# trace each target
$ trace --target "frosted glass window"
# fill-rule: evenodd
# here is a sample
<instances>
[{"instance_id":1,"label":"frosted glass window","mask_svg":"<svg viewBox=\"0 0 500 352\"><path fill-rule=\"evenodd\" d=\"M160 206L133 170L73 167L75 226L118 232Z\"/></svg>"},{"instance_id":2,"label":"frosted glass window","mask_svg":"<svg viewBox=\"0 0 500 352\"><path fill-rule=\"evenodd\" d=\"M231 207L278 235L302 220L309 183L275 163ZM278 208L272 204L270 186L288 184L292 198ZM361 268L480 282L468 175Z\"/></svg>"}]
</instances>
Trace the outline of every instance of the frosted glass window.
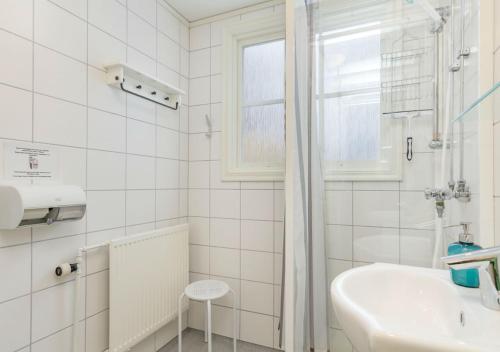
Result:
<instances>
[{"instance_id":1,"label":"frosted glass window","mask_svg":"<svg viewBox=\"0 0 500 352\"><path fill-rule=\"evenodd\" d=\"M242 50L242 64L240 119L240 164L249 166L256 165L262 166L279 164L283 163L285 154L284 141L284 130L285 110L284 106L285 92L285 43L283 39L244 46Z\"/></svg>"},{"instance_id":2,"label":"frosted glass window","mask_svg":"<svg viewBox=\"0 0 500 352\"><path fill-rule=\"evenodd\" d=\"M339 36L330 36L325 33L325 38L322 42L323 69L318 71L318 87L323 93L322 106L324 125L324 142L325 158L330 161L371 161L380 159L380 87L381 65L380 30L375 30L368 31Z\"/></svg>"},{"instance_id":3,"label":"frosted glass window","mask_svg":"<svg viewBox=\"0 0 500 352\"><path fill-rule=\"evenodd\" d=\"M378 160L380 153L380 95L376 93L324 99L324 139L325 157L329 160L337 161L360 160Z\"/></svg>"}]
</instances>

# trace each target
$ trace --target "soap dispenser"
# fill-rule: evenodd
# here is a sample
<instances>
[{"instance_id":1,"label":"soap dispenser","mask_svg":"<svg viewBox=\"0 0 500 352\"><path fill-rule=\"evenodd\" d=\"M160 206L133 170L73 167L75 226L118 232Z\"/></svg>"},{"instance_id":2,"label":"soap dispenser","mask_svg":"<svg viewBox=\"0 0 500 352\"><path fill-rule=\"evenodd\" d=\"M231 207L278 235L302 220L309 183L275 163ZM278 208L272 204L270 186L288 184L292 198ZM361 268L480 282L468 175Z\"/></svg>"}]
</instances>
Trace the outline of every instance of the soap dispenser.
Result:
<instances>
[{"instance_id":1,"label":"soap dispenser","mask_svg":"<svg viewBox=\"0 0 500 352\"><path fill-rule=\"evenodd\" d=\"M483 248L478 245L474 244L473 240L473 236L470 232L470 223L463 222L460 224L462 227L462 231L459 235L459 241L452 243L448 246L448 255L454 255L479 250ZM451 277L454 283L461 286L475 288L479 287L479 274L477 269L463 269L459 270L451 268Z\"/></svg>"}]
</instances>

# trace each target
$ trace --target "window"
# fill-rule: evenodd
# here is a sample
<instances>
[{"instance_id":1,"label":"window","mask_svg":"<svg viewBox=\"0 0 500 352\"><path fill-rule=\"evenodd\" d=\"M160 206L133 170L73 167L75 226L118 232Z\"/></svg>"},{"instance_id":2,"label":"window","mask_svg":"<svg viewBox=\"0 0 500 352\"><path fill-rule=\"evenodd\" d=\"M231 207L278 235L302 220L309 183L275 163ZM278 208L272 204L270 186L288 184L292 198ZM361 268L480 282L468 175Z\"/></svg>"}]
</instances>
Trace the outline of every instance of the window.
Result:
<instances>
[{"instance_id":1,"label":"window","mask_svg":"<svg viewBox=\"0 0 500 352\"><path fill-rule=\"evenodd\" d=\"M318 37L317 74L318 110L323 132L323 143L326 179L333 180L398 180L401 175L401 136L399 121L381 117L381 33L376 22L324 33Z\"/></svg>"},{"instance_id":2,"label":"window","mask_svg":"<svg viewBox=\"0 0 500 352\"><path fill-rule=\"evenodd\" d=\"M228 29L224 41L225 65L225 113L223 131L223 180L244 180L265 181L282 179L284 174L285 140L285 44L282 19L275 17L267 21L251 22Z\"/></svg>"}]
</instances>

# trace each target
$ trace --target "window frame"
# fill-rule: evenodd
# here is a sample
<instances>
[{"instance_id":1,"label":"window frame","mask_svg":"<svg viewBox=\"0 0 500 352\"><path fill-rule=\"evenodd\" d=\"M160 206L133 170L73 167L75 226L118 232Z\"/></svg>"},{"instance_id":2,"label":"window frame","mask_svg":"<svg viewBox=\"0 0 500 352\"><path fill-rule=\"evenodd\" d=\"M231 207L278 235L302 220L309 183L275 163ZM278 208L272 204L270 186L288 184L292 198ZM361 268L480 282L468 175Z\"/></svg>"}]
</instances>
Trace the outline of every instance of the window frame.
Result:
<instances>
[{"instance_id":1,"label":"window frame","mask_svg":"<svg viewBox=\"0 0 500 352\"><path fill-rule=\"evenodd\" d=\"M285 39L285 28L284 15L274 15L267 18L243 21L225 27L223 34L223 56L224 68L223 72L224 92L224 111L222 131L222 158L221 163L222 171L221 175L223 181L283 181L285 170L284 163L260 163L244 165L240 164L241 146L241 130L243 99L242 95L243 61L243 49L248 46ZM277 103L282 102L285 106L285 97L282 98ZM283 122L286 116L283 115Z\"/></svg>"}]
</instances>

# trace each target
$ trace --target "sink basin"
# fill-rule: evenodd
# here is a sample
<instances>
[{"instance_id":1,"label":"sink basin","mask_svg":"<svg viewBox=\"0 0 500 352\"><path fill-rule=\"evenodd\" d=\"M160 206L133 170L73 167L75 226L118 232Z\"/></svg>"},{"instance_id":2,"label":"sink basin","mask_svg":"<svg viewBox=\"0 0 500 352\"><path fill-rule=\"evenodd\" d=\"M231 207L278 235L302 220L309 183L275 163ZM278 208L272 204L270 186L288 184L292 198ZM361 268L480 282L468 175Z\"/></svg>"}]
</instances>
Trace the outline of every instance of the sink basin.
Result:
<instances>
[{"instance_id":1,"label":"sink basin","mask_svg":"<svg viewBox=\"0 0 500 352\"><path fill-rule=\"evenodd\" d=\"M451 281L448 271L389 264L374 264L346 271L338 276L331 284L331 296L336 316L345 333L358 352L477 352L482 351L500 352L500 312L485 308L481 302L479 290L457 286Z\"/></svg>"}]
</instances>

